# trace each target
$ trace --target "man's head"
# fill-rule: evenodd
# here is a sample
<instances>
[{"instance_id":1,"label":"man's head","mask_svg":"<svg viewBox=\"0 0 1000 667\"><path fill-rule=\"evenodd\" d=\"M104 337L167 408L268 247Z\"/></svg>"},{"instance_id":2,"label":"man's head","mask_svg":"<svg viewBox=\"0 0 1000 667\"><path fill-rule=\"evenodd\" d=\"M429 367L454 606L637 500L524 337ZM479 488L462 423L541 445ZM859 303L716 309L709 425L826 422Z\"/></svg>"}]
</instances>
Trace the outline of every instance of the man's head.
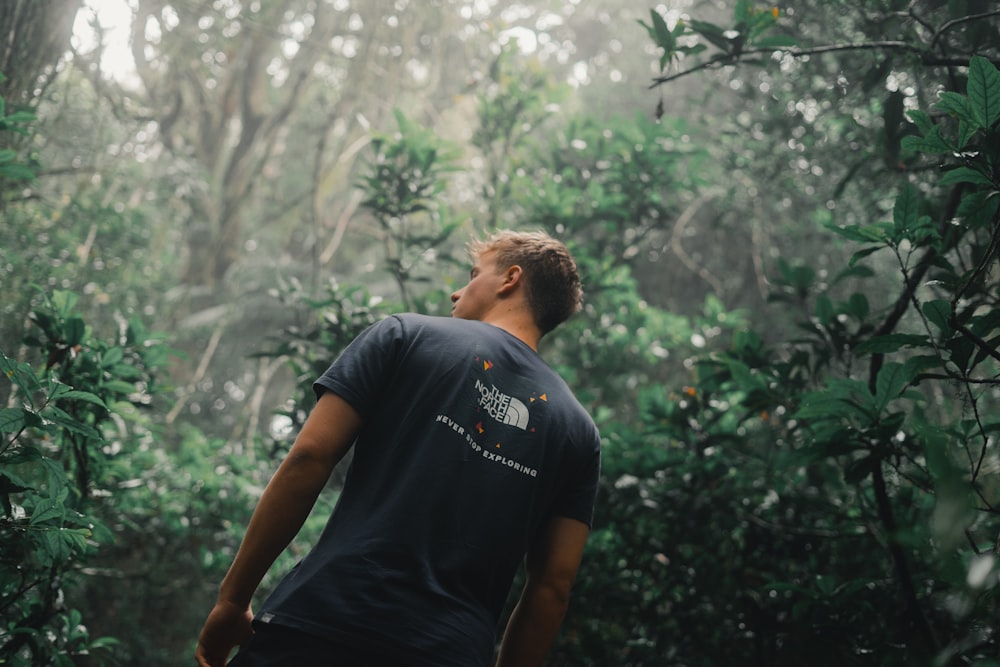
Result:
<instances>
[{"instance_id":1,"label":"man's head","mask_svg":"<svg viewBox=\"0 0 1000 667\"><path fill-rule=\"evenodd\" d=\"M566 247L560 242L542 232L499 231L484 240L470 242L468 249L478 268L474 269L473 282L478 270L489 269L497 274L508 274L515 266L520 268L528 306L535 324L543 336L581 309L582 290L576 264ZM483 267L483 260L492 266Z\"/></svg>"}]
</instances>

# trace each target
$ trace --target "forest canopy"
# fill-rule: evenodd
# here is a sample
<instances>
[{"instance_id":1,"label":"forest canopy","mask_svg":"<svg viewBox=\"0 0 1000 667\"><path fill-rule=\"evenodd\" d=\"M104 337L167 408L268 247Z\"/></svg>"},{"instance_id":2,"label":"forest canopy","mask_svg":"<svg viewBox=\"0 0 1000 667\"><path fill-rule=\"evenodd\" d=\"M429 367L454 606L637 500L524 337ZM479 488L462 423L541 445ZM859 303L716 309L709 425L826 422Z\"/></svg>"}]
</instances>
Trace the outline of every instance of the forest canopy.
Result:
<instances>
[{"instance_id":1,"label":"forest canopy","mask_svg":"<svg viewBox=\"0 0 1000 667\"><path fill-rule=\"evenodd\" d=\"M566 242L578 259L585 287L585 309L542 341L541 355L571 386L602 432L603 470L595 521L566 620L547 664L580 666L851 665L998 666L1000 555L1000 351L1000 9L987 0L803 0L775 6L739 0L673 0L653 6L625 2L310 0L241 3L234 0L9 0L0 14L0 369L0 664L174 664L190 661L197 635L259 494L313 406L310 384L359 331L395 311L447 315L449 294L468 274L467 241L498 229L542 229ZM338 468L309 520L261 587L265 594L317 537L344 481Z\"/></svg>"}]
</instances>

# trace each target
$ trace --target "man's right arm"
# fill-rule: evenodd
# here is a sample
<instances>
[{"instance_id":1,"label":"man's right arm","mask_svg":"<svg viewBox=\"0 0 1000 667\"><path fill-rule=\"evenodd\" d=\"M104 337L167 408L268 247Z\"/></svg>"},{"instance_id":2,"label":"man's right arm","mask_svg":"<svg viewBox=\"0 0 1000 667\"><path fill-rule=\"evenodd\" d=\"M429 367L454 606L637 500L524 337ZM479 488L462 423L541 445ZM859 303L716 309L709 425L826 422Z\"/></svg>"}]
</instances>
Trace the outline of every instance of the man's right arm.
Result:
<instances>
[{"instance_id":1,"label":"man's right arm","mask_svg":"<svg viewBox=\"0 0 1000 667\"><path fill-rule=\"evenodd\" d=\"M496 667L539 667L543 662L559 629L568 606L570 591L578 569L589 530L587 525L579 520L558 516L550 520L537 544L529 550L526 560L527 577L520 599L507 624Z\"/></svg>"},{"instance_id":2,"label":"man's right arm","mask_svg":"<svg viewBox=\"0 0 1000 667\"><path fill-rule=\"evenodd\" d=\"M196 655L199 666L213 667L223 665L230 650L250 636L250 603L254 592L273 561L284 550L303 524L335 466L349 449L361 426L360 416L344 399L334 393L325 393L320 398L291 449L268 484L252 516L242 543L220 587L218 599L202 630Z\"/></svg>"}]
</instances>

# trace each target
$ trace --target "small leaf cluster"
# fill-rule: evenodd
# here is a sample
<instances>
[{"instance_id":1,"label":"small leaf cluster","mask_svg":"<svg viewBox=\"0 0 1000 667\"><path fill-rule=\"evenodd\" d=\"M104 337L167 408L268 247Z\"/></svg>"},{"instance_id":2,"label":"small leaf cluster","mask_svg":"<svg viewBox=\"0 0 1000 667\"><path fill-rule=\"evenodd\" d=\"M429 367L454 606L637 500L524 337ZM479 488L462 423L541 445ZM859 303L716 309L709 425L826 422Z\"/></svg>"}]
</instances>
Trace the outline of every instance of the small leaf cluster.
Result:
<instances>
[{"instance_id":1,"label":"small leaf cluster","mask_svg":"<svg viewBox=\"0 0 1000 667\"><path fill-rule=\"evenodd\" d=\"M796 40L790 36L775 33L780 15L779 7L758 8L748 0L738 0L733 7L732 26L724 27L710 22L695 20L679 20L671 30L663 17L656 9L650 9L650 22L638 21L646 29L650 38L662 51L659 61L660 70L665 71L667 67L685 56L692 56L707 51L710 45L723 52L716 58L737 59L746 48L762 49L782 48L796 45Z\"/></svg>"},{"instance_id":2,"label":"small leaf cluster","mask_svg":"<svg viewBox=\"0 0 1000 667\"><path fill-rule=\"evenodd\" d=\"M37 120L35 114L26 110L16 110L8 112L6 100L0 95L0 183L6 180L11 182L30 181L36 177L37 165L32 161L19 160L18 151L5 145L4 139L11 134L19 135L23 137L29 136L28 126ZM4 75L0 72L0 81L4 80Z\"/></svg>"},{"instance_id":3,"label":"small leaf cluster","mask_svg":"<svg viewBox=\"0 0 1000 667\"><path fill-rule=\"evenodd\" d=\"M436 202L447 186L447 174L458 169L455 164L458 154L455 148L405 116L402 111L395 109L394 113L399 129L398 135L376 134L372 140L373 156L358 179L357 185L365 195L362 206L368 210L379 225L386 266L396 283L405 309L416 309L417 305L409 288L412 283L426 283L429 279L428 270L437 260L448 261L451 255L444 251L446 242L459 225Z\"/></svg>"}]
</instances>

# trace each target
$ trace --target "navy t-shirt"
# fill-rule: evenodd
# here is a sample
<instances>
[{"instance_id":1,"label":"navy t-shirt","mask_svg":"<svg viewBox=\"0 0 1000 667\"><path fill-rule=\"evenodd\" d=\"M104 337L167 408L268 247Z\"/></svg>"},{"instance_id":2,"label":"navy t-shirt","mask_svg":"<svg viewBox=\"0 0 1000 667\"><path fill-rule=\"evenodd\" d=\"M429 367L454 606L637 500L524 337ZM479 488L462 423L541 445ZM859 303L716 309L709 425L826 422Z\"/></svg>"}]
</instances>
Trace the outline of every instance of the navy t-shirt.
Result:
<instances>
[{"instance_id":1,"label":"navy t-shirt","mask_svg":"<svg viewBox=\"0 0 1000 667\"><path fill-rule=\"evenodd\" d=\"M279 585L261 609L257 619L289 626L399 658L399 664L468 667L490 664L497 622L516 572L529 546L549 517L564 516L591 524L600 464L600 441L596 426L562 380L527 344L501 329L482 322L406 314L387 318L359 336L314 385L317 396L328 390L344 398L363 418L343 492L316 546Z\"/></svg>"}]
</instances>

